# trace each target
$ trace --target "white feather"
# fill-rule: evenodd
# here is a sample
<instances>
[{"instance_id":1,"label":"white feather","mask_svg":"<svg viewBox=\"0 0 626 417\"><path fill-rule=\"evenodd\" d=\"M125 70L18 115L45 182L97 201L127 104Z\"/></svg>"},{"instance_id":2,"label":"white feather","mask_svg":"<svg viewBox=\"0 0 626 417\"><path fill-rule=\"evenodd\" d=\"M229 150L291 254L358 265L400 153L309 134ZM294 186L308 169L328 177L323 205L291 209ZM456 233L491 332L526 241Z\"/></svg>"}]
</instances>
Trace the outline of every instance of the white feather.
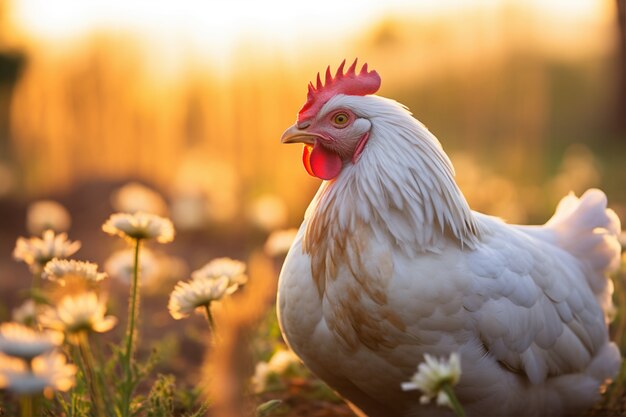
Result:
<instances>
[{"instance_id":1,"label":"white feather","mask_svg":"<svg viewBox=\"0 0 626 417\"><path fill-rule=\"evenodd\" d=\"M606 323L612 289L606 276L620 254L616 238L620 228L618 217L606 209L606 197L598 190L590 190L579 199L572 195L565 197L546 226L513 226L471 210L454 180L454 170L436 138L397 102L374 96L359 97L338 95L324 105L321 114L342 106L373 123L369 141L357 163L347 165L335 180L323 183L307 211L304 222L282 269L279 285L279 321L286 340L312 371L370 416L446 415L449 410L420 406L418 394L402 392L400 384L408 380L425 353L441 356L459 351L463 373L456 392L469 415L561 415L590 406L599 397L599 385L616 374L621 359L616 346L609 341ZM313 233L323 233L327 256L320 257L327 263L322 276L312 276L312 255L321 249L308 242Z\"/></svg>"}]
</instances>

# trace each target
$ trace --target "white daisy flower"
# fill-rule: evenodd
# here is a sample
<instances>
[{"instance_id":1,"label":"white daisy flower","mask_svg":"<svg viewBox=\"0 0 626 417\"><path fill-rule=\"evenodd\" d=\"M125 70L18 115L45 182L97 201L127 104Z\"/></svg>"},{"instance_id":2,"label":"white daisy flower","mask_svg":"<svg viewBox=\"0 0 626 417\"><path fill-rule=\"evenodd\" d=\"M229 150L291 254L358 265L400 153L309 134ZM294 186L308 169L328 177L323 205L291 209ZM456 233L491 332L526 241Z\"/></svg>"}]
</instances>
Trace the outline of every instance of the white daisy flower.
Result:
<instances>
[{"instance_id":1,"label":"white daisy flower","mask_svg":"<svg viewBox=\"0 0 626 417\"><path fill-rule=\"evenodd\" d=\"M272 256L281 256L287 254L299 230L295 228L290 228L292 229L279 230L272 232L269 236L264 246L264 250L267 255Z\"/></svg>"},{"instance_id":2,"label":"white daisy flower","mask_svg":"<svg viewBox=\"0 0 626 417\"><path fill-rule=\"evenodd\" d=\"M111 235L117 235L125 238L136 239L155 239L161 243L166 243L171 242L174 238L174 228L172 223L169 219L152 214L141 212L137 212L132 214L124 213L118 213L111 215L102 227L103 231Z\"/></svg>"},{"instance_id":3,"label":"white daisy flower","mask_svg":"<svg viewBox=\"0 0 626 417\"><path fill-rule=\"evenodd\" d=\"M27 209L26 218L27 230L33 235L39 235L49 229L59 232L64 232L69 229L71 222L70 214L64 206L55 201L49 200L41 200L30 204Z\"/></svg>"},{"instance_id":4,"label":"white daisy flower","mask_svg":"<svg viewBox=\"0 0 626 417\"><path fill-rule=\"evenodd\" d=\"M222 158L209 156L204 153L196 152L191 149L183 157L173 178L172 201L172 217L177 227L189 230L202 228L213 222L224 223L233 221L239 212L240 200L239 196L241 180L240 175L233 165Z\"/></svg>"},{"instance_id":5,"label":"white daisy flower","mask_svg":"<svg viewBox=\"0 0 626 417\"><path fill-rule=\"evenodd\" d=\"M111 202L114 209L120 212L134 213L139 212L151 213L157 215L165 215L167 212L167 204L161 195L157 192L137 182L130 182L116 190L111 197Z\"/></svg>"},{"instance_id":6,"label":"white daisy flower","mask_svg":"<svg viewBox=\"0 0 626 417\"><path fill-rule=\"evenodd\" d=\"M196 308L204 306L209 306L211 302L219 300L225 295L229 285L229 279L225 276L217 278L201 277L197 277L188 282L179 281L170 296L168 308L173 318L177 320L186 317L193 312Z\"/></svg>"},{"instance_id":7,"label":"white daisy flower","mask_svg":"<svg viewBox=\"0 0 626 417\"><path fill-rule=\"evenodd\" d=\"M298 357L293 351L285 349L278 349L272 356L269 362L268 362L270 370L278 374L282 374L292 365L301 363Z\"/></svg>"},{"instance_id":8,"label":"white daisy flower","mask_svg":"<svg viewBox=\"0 0 626 417\"><path fill-rule=\"evenodd\" d=\"M38 332L31 328L21 324L13 322L8 322L0 324L0 352L10 356L21 358L29 361L35 357L50 351L55 347L62 343L63 337L61 333L49 331Z\"/></svg>"},{"instance_id":9,"label":"white daisy flower","mask_svg":"<svg viewBox=\"0 0 626 417\"><path fill-rule=\"evenodd\" d=\"M246 266L243 262L224 257L212 260L200 269L193 272L192 275L192 279L199 279L203 278L212 279L217 279L225 276L228 280L228 287L225 294L231 294L236 291L239 287L247 283L248 279L247 275L245 274Z\"/></svg>"},{"instance_id":10,"label":"white daisy flower","mask_svg":"<svg viewBox=\"0 0 626 417\"><path fill-rule=\"evenodd\" d=\"M260 393L264 392L267 388L267 382L271 375L269 364L266 362L262 361L256 364L254 374L251 378L251 382L254 393Z\"/></svg>"},{"instance_id":11,"label":"white daisy flower","mask_svg":"<svg viewBox=\"0 0 626 417\"><path fill-rule=\"evenodd\" d=\"M177 229L186 230L197 230L202 228L208 224L209 220L209 204L205 195L199 191L195 192L191 191L178 192L174 197L171 204L171 217Z\"/></svg>"},{"instance_id":12,"label":"white daisy flower","mask_svg":"<svg viewBox=\"0 0 626 417\"><path fill-rule=\"evenodd\" d=\"M278 196L269 194L265 194L257 198L249 204L247 212L248 219L256 226L264 230L269 231L284 227L287 221L288 211L286 203Z\"/></svg>"},{"instance_id":13,"label":"white daisy flower","mask_svg":"<svg viewBox=\"0 0 626 417\"><path fill-rule=\"evenodd\" d=\"M421 404L425 404L429 403L431 399L436 398L437 405L446 406L451 406L450 398L443 390L445 384L451 387L455 385L459 382L461 374L460 357L458 353L452 353L448 359L443 358L438 359L428 354L424 355L425 361L419 365L417 373L413 376L409 382L405 382L401 384L402 390L420 390L423 394L420 399Z\"/></svg>"},{"instance_id":14,"label":"white daisy flower","mask_svg":"<svg viewBox=\"0 0 626 417\"><path fill-rule=\"evenodd\" d=\"M47 307L39 317L40 322L44 327L65 332L69 334L75 334L84 331L98 332L101 333L109 331L117 322L117 318L110 316L105 316L106 309L105 300L99 300L97 296L93 291L76 295L70 295L63 297L56 308Z\"/></svg>"},{"instance_id":15,"label":"white daisy flower","mask_svg":"<svg viewBox=\"0 0 626 417\"><path fill-rule=\"evenodd\" d=\"M134 251L131 249L125 249L114 252L105 262L104 268L110 276L114 277L126 283L131 282L134 269ZM159 263L156 258L150 250L143 248L139 260L139 268L142 283L149 282L157 273L157 264Z\"/></svg>"},{"instance_id":16,"label":"white daisy flower","mask_svg":"<svg viewBox=\"0 0 626 417\"><path fill-rule=\"evenodd\" d=\"M266 389L268 380L272 374L281 375L285 373L290 366L294 365L299 365L301 362L295 353L290 350L280 349L274 353L269 362L262 361L256 364L255 373L252 378L252 385L255 393L262 393Z\"/></svg>"},{"instance_id":17,"label":"white daisy flower","mask_svg":"<svg viewBox=\"0 0 626 417\"><path fill-rule=\"evenodd\" d=\"M20 260L26 263L33 272L41 272L46 263L55 258L65 258L75 253L81 246L79 241L70 242L65 233L56 234L51 230L46 230L43 234L42 238L34 237L28 239L21 237L17 240L13 255L16 260Z\"/></svg>"},{"instance_id":18,"label":"white daisy flower","mask_svg":"<svg viewBox=\"0 0 626 417\"><path fill-rule=\"evenodd\" d=\"M29 370L27 363L19 359L0 354L0 388L5 388L20 394L31 394L40 393L47 390L62 391L66 391L74 385L75 381L75 376L77 369L75 365L67 363L65 356L57 352L52 352L45 355L35 357L32 361Z\"/></svg>"},{"instance_id":19,"label":"white daisy flower","mask_svg":"<svg viewBox=\"0 0 626 417\"><path fill-rule=\"evenodd\" d=\"M69 277L75 277L83 279L86 281L97 282L102 280L107 277L107 273L98 272L98 265L94 263L74 260L64 260L55 258L53 259L45 265L44 270L45 275L48 279L62 283Z\"/></svg>"},{"instance_id":20,"label":"white daisy flower","mask_svg":"<svg viewBox=\"0 0 626 417\"><path fill-rule=\"evenodd\" d=\"M28 326L35 322L37 315L37 305L32 299L28 299L19 306L12 310L12 319L16 322Z\"/></svg>"}]
</instances>

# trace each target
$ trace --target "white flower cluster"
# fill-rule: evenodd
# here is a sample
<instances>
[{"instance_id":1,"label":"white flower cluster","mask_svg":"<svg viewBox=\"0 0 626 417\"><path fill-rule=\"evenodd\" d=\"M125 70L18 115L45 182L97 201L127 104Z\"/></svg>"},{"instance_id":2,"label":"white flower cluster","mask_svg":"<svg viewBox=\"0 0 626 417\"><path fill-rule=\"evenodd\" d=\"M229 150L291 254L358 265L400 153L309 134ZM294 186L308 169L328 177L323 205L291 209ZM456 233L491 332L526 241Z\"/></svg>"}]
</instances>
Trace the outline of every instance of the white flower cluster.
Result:
<instances>
[{"instance_id":1,"label":"white flower cluster","mask_svg":"<svg viewBox=\"0 0 626 417\"><path fill-rule=\"evenodd\" d=\"M50 331L39 332L18 323L3 323L0 327L0 388L6 388L16 393L25 394L41 393L47 390L67 391L74 383L76 371L76 365L67 364L66 357L54 349L64 340L62 334Z\"/></svg>"},{"instance_id":2,"label":"white flower cluster","mask_svg":"<svg viewBox=\"0 0 626 417\"><path fill-rule=\"evenodd\" d=\"M166 243L171 242L174 238L174 228L172 223L169 219L152 214L141 212L136 212L132 214L126 213L118 213L111 215L102 227L103 231L111 235L115 235L134 240L137 239L155 239L161 243Z\"/></svg>"},{"instance_id":3,"label":"white flower cluster","mask_svg":"<svg viewBox=\"0 0 626 417\"><path fill-rule=\"evenodd\" d=\"M165 215L167 212L167 205L163 197L157 192L138 182L130 182L121 187L114 192L111 197L111 202L114 209L120 212L132 213L141 212L150 213L158 215Z\"/></svg>"},{"instance_id":4,"label":"white flower cluster","mask_svg":"<svg viewBox=\"0 0 626 417\"><path fill-rule=\"evenodd\" d=\"M254 375L251 380L253 389L255 393L260 393L266 390L269 378L273 375L282 375L292 366L301 364L300 360L292 350L278 349L272 356L268 362L262 361L256 364Z\"/></svg>"},{"instance_id":5,"label":"white flower cluster","mask_svg":"<svg viewBox=\"0 0 626 417\"><path fill-rule=\"evenodd\" d=\"M93 292L86 292L73 295L68 295L63 297L56 308L49 307L44 308L39 318L40 322L44 327L61 331L69 335L76 334L82 332L96 332L101 333L109 331L117 322L116 318L112 316L105 316L106 308L105 300L101 299Z\"/></svg>"},{"instance_id":6,"label":"white flower cluster","mask_svg":"<svg viewBox=\"0 0 626 417\"><path fill-rule=\"evenodd\" d=\"M71 242L67 238L67 234L63 233L57 234L52 230L48 229L43 233L42 238L34 237L28 239L21 237L17 240L13 255L16 260L20 260L26 263L34 273L40 273L48 262L54 258L64 258L70 256L80 249L81 245L78 241Z\"/></svg>"},{"instance_id":7,"label":"white flower cluster","mask_svg":"<svg viewBox=\"0 0 626 417\"><path fill-rule=\"evenodd\" d=\"M417 373L413 376L409 382L402 383L402 390L420 390L424 394L420 397L420 401L423 405L429 403L431 399L436 398L436 403L441 406L451 406L451 400L443 389L446 384L451 387L457 384L460 380L461 372L460 357L458 353L452 353L448 359L443 358L438 359L428 354L424 354L425 362L419 364Z\"/></svg>"},{"instance_id":8,"label":"white flower cluster","mask_svg":"<svg viewBox=\"0 0 626 417\"><path fill-rule=\"evenodd\" d=\"M209 306L211 302L219 300L225 295L231 294L247 282L248 278L245 272L245 263L228 258L219 258L210 262L200 269L193 272L191 281L179 281L170 296L168 308L173 318L178 319L186 317L194 311L198 307Z\"/></svg>"},{"instance_id":9,"label":"white flower cluster","mask_svg":"<svg viewBox=\"0 0 626 417\"><path fill-rule=\"evenodd\" d=\"M54 258L44 266L44 274L48 279L62 283L69 277L75 277L92 282L97 282L102 280L107 277L107 274L102 272L98 272L98 265L94 263L81 261L60 259Z\"/></svg>"},{"instance_id":10,"label":"white flower cluster","mask_svg":"<svg viewBox=\"0 0 626 417\"><path fill-rule=\"evenodd\" d=\"M106 307L104 301L100 300L94 291L64 296L56 305L38 305L34 299L29 299L13 311L14 322L0 324L0 387L22 394L49 393L54 390L65 391L74 385L76 370L76 366L67 362L65 356L55 349L64 341L64 333L70 342L77 340L73 336L87 332L102 332L110 330L117 321L115 317L105 316ZM108 275L98 271L98 265L90 262L62 259L74 254L81 246L79 241L68 241L66 233L56 234L49 221L41 237L18 238L13 254L14 258L27 264L36 277L44 277L63 286L70 278L93 283L103 280ZM50 210L49 204L33 208L34 221L47 218L44 208ZM41 331L34 330L39 327L46 329Z\"/></svg>"},{"instance_id":11,"label":"white flower cluster","mask_svg":"<svg viewBox=\"0 0 626 417\"><path fill-rule=\"evenodd\" d=\"M26 217L27 228L30 233L34 235L40 235L47 230L52 230L56 232L65 232L69 229L71 222L70 214L64 206L55 201L49 200L40 200L33 203L28 207Z\"/></svg>"},{"instance_id":12,"label":"white flower cluster","mask_svg":"<svg viewBox=\"0 0 626 417\"><path fill-rule=\"evenodd\" d=\"M297 235L299 229L291 228L292 229L278 230L271 233L267 239L264 247L265 253L271 256L281 256L287 254Z\"/></svg>"},{"instance_id":13,"label":"white flower cluster","mask_svg":"<svg viewBox=\"0 0 626 417\"><path fill-rule=\"evenodd\" d=\"M226 294L231 294L239 288L247 283L248 278L246 274L245 275L246 266L243 262L224 257L215 259L208 263L206 265L192 273L192 279L195 280L207 279L216 280L225 277L228 279L228 284L226 290Z\"/></svg>"},{"instance_id":14,"label":"white flower cluster","mask_svg":"<svg viewBox=\"0 0 626 417\"><path fill-rule=\"evenodd\" d=\"M38 311L36 303L31 299L28 299L19 306L12 310L12 318L14 322L28 326L32 326L36 321L37 313Z\"/></svg>"}]
</instances>

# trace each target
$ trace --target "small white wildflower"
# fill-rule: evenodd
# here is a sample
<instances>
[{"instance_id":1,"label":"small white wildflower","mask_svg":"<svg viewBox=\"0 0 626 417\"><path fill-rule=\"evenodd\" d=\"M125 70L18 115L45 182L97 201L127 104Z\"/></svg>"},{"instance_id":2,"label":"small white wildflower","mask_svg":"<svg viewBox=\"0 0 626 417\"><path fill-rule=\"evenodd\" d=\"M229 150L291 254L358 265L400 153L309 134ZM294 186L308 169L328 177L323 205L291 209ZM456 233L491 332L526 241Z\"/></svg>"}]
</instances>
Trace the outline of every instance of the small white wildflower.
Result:
<instances>
[{"instance_id":1,"label":"small white wildflower","mask_svg":"<svg viewBox=\"0 0 626 417\"><path fill-rule=\"evenodd\" d=\"M419 389L423 394L420 399L421 404L428 404L432 398L436 398L437 405L451 406L450 400L447 394L442 390L444 385L453 386L459 382L461 374L460 357L458 353L452 353L448 359L442 358L438 360L434 357L428 354L424 354L425 362L419 364L417 373L411 377L411 381L402 383L401 386L404 391Z\"/></svg>"},{"instance_id":2,"label":"small white wildflower","mask_svg":"<svg viewBox=\"0 0 626 417\"><path fill-rule=\"evenodd\" d=\"M283 374L291 365L300 363L300 359L298 357L294 352L290 350L280 349L275 352L268 363L269 365L270 371L279 374Z\"/></svg>"},{"instance_id":3,"label":"small white wildflower","mask_svg":"<svg viewBox=\"0 0 626 417\"><path fill-rule=\"evenodd\" d=\"M37 315L37 307L35 302L31 299L28 299L19 306L12 310L12 319L16 322L28 326L35 322Z\"/></svg>"},{"instance_id":4,"label":"small white wildflower","mask_svg":"<svg viewBox=\"0 0 626 417\"><path fill-rule=\"evenodd\" d=\"M76 252L81 246L80 242L76 241L72 242L68 240L65 233L56 234L51 230L46 230L43 234L42 238L34 237L27 239L22 237L18 238L13 253L13 257L26 263L33 272L41 272L46 263L55 258L64 258L70 256Z\"/></svg>"},{"instance_id":5,"label":"small white wildflower","mask_svg":"<svg viewBox=\"0 0 626 417\"><path fill-rule=\"evenodd\" d=\"M33 203L28 207L26 217L27 230L33 235L40 235L46 230L50 229L58 233L65 232L69 229L71 222L70 214L64 206L55 201L49 200L41 200Z\"/></svg>"},{"instance_id":6,"label":"small white wildflower","mask_svg":"<svg viewBox=\"0 0 626 417\"><path fill-rule=\"evenodd\" d=\"M212 279L217 279L225 276L228 280L228 287L225 294L231 294L248 281L248 277L245 273L246 267L245 263L225 257L223 258L218 258L211 261L201 268L192 273L192 279L199 279L203 278Z\"/></svg>"},{"instance_id":7,"label":"small white wildflower","mask_svg":"<svg viewBox=\"0 0 626 417\"><path fill-rule=\"evenodd\" d=\"M107 273L123 282L127 283L131 282L134 269L134 252L131 248L114 252L105 262L104 268ZM139 269L141 276L142 284L148 282L156 275L158 262L153 253L148 249L143 248L139 260Z\"/></svg>"},{"instance_id":8,"label":"small white wildflower","mask_svg":"<svg viewBox=\"0 0 626 417\"><path fill-rule=\"evenodd\" d=\"M165 215L167 212L167 204L161 195L155 191L137 182L130 182L115 191L111 197L112 206L116 210L120 212L134 213L139 212L151 213L157 215Z\"/></svg>"},{"instance_id":9,"label":"small white wildflower","mask_svg":"<svg viewBox=\"0 0 626 417\"><path fill-rule=\"evenodd\" d=\"M300 364L300 361L293 351L289 350L281 349L275 352L268 362L262 361L256 364L254 374L251 381L255 393L259 393L266 390L268 379L273 375L281 375L285 373L289 367L295 364Z\"/></svg>"},{"instance_id":10,"label":"small white wildflower","mask_svg":"<svg viewBox=\"0 0 626 417\"><path fill-rule=\"evenodd\" d=\"M269 231L284 227L287 221L288 213L287 205L285 204L284 200L275 195L267 194L261 196L256 199L248 206L247 215L253 224L264 230Z\"/></svg>"},{"instance_id":11,"label":"small white wildflower","mask_svg":"<svg viewBox=\"0 0 626 417\"><path fill-rule=\"evenodd\" d=\"M131 214L125 213L118 213L111 215L102 227L103 231L109 234L131 239L155 239L161 243L166 243L171 242L174 238L174 228L172 223L169 219L152 214L140 212Z\"/></svg>"},{"instance_id":12,"label":"small white wildflower","mask_svg":"<svg viewBox=\"0 0 626 417\"><path fill-rule=\"evenodd\" d=\"M57 332L49 331L38 332L27 326L13 322L7 322L0 325L0 352L10 356L21 358L28 360L50 351L56 346L60 345L63 339L63 335Z\"/></svg>"},{"instance_id":13,"label":"small white wildflower","mask_svg":"<svg viewBox=\"0 0 626 417\"><path fill-rule=\"evenodd\" d=\"M224 160L224 158L214 157L190 149L182 158L172 180L172 217L177 227L184 228L188 230L201 228L212 222L225 223L233 221L239 212L240 201L239 197L241 179L240 174L233 164Z\"/></svg>"},{"instance_id":14,"label":"small white wildflower","mask_svg":"<svg viewBox=\"0 0 626 417\"><path fill-rule=\"evenodd\" d=\"M254 374L251 378L251 382L254 393L261 393L265 391L267 387L267 382L271 374L269 366L267 362L262 361L256 364Z\"/></svg>"},{"instance_id":15,"label":"small white wildflower","mask_svg":"<svg viewBox=\"0 0 626 417\"><path fill-rule=\"evenodd\" d=\"M14 392L21 394L31 394L45 392L50 390L55 391L66 391L74 385L75 381L75 376L77 369L75 365L67 363L65 356L57 352L52 352L45 355L35 357L30 364L29 370L27 363L19 359L0 354L0 388L6 388Z\"/></svg>"},{"instance_id":16,"label":"small white wildflower","mask_svg":"<svg viewBox=\"0 0 626 417\"><path fill-rule=\"evenodd\" d=\"M75 277L83 279L86 281L95 282L103 280L107 275L106 273L98 272L98 265L94 263L74 260L64 260L55 258L46 264L44 270L45 275L48 279L62 283L69 277Z\"/></svg>"},{"instance_id":17,"label":"small white wildflower","mask_svg":"<svg viewBox=\"0 0 626 417\"><path fill-rule=\"evenodd\" d=\"M264 250L267 255L272 256L281 256L287 254L299 230L295 228L290 228L292 229L279 230L272 232L269 236L264 246Z\"/></svg>"},{"instance_id":18,"label":"small white wildflower","mask_svg":"<svg viewBox=\"0 0 626 417\"><path fill-rule=\"evenodd\" d=\"M196 308L204 306L209 306L211 302L219 300L225 295L229 285L229 279L224 276L217 278L197 277L188 282L179 281L170 296L168 307L170 313L174 319L180 319L186 317L193 312Z\"/></svg>"},{"instance_id":19,"label":"small white wildflower","mask_svg":"<svg viewBox=\"0 0 626 417\"><path fill-rule=\"evenodd\" d=\"M171 204L171 217L177 229L186 230L198 230L206 226L209 221L209 205L206 196L200 191L188 190L190 191L179 191L174 197Z\"/></svg>"},{"instance_id":20,"label":"small white wildflower","mask_svg":"<svg viewBox=\"0 0 626 417\"><path fill-rule=\"evenodd\" d=\"M62 298L60 302L56 308L49 307L43 311L39 318L41 323L44 327L61 331L71 334L75 334L84 331L90 331L102 333L108 331L117 323L117 319L112 316L105 316L106 310L105 300L99 300L97 296L93 291L76 295L68 295Z\"/></svg>"}]
</instances>

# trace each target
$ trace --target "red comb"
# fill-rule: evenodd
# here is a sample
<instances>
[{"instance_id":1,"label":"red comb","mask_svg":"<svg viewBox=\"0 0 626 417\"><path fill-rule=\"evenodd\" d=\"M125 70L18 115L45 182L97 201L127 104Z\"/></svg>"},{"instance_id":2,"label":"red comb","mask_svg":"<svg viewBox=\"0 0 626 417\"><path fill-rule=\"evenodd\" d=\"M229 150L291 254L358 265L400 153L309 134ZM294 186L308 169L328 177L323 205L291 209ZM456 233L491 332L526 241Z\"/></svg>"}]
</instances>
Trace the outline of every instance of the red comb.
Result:
<instances>
[{"instance_id":1,"label":"red comb","mask_svg":"<svg viewBox=\"0 0 626 417\"><path fill-rule=\"evenodd\" d=\"M318 72L317 77L316 86L309 82L308 88L307 101L298 113L298 122L301 122L314 116L327 101L337 94L355 95L362 96L375 93L379 89L381 82L381 78L375 70L369 71L366 62L358 74L356 72L357 58L344 75L343 71L345 63L345 58L338 68L333 79L329 66L327 67L324 85Z\"/></svg>"}]
</instances>

